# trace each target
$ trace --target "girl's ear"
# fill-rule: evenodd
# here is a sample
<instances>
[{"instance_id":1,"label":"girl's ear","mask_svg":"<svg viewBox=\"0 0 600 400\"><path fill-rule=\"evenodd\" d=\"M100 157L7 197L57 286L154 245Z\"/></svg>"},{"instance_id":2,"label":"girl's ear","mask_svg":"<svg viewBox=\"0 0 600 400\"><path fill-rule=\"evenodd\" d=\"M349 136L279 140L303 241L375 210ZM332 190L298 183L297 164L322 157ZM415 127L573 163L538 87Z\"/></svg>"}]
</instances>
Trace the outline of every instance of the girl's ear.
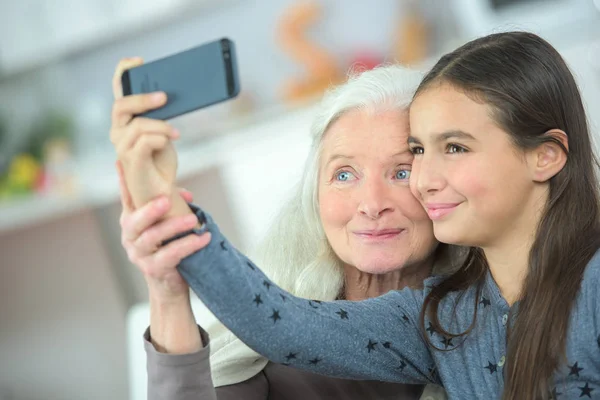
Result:
<instances>
[{"instance_id":1,"label":"girl's ear","mask_svg":"<svg viewBox=\"0 0 600 400\"><path fill-rule=\"evenodd\" d=\"M539 183L546 182L563 169L567 161L568 155L568 137L564 131L557 129L551 129L544 134L550 138L532 150L528 151L527 157L532 176L532 180Z\"/></svg>"}]
</instances>

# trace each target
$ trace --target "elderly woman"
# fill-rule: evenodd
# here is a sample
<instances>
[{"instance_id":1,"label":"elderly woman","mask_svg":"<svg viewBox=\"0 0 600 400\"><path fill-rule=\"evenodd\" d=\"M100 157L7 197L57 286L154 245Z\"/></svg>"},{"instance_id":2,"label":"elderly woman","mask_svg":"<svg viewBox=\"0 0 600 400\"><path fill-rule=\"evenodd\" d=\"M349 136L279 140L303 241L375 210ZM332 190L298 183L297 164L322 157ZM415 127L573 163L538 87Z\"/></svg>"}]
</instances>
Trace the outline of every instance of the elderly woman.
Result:
<instances>
[{"instance_id":1,"label":"elderly woman","mask_svg":"<svg viewBox=\"0 0 600 400\"><path fill-rule=\"evenodd\" d=\"M347 83L328 92L324 98L312 129L313 143L297 193L283 209L255 257L267 275L282 288L297 296L313 300L316 308L319 301L342 299L355 301L378 296L407 286L419 287L434 269L449 268L448 246L438 244L433 235L431 220L407 187L413 157L406 142L409 132L407 109L422 74L397 66L388 66L351 77ZM124 245L132 262L143 272L149 287L151 322L145 336L149 375L148 394L151 399L332 399L441 399L446 397L439 388L370 381L351 381L322 376L266 361L248 348L212 318L201 322L199 331L191 311L188 287L175 268L180 260L207 244L207 236L188 235L158 248L166 240L193 228L198 220L171 216L177 207L187 206L178 193L170 198L138 199L134 205L128 194L126 167L120 170L124 210L122 220ZM115 75L115 103L111 137L121 155L145 137L156 141L154 157L160 177L173 177L176 165L172 147L163 141L174 138L171 128L164 122L132 118L136 114L164 105L165 97L153 99L151 95L120 97L119 78L123 70L139 64L139 60L126 60L120 64ZM209 338L220 347L213 350L211 358L213 379L219 387L214 390L209 363ZM262 303L259 294L253 300L257 307ZM298 356L290 351L288 362Z\"/></svg>"}]
</instances>

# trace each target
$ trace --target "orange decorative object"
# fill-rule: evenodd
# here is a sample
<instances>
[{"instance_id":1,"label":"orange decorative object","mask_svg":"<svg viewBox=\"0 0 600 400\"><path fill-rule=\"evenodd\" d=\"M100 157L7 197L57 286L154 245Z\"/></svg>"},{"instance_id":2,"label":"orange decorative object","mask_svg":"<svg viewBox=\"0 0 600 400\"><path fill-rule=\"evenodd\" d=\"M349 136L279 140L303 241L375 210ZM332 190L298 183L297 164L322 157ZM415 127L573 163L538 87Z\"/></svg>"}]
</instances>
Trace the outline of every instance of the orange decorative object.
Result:
<instances>
[{"instance_id":1,"label":"orange decorative object","mask_svg":"<svg viewBox=\"0 0 600 400\"><path fill-rule=\"evenodd\" d=\"M305 67L306 75L302 78L293 78L285 83L282 94L285 101L296 101L319 95L332 84L340 83L344 78L337 65L335 58L324 49L313 43L306 37L306 31L321 15L321 9L315 1L302 1L289 8L283 16L278 28L278 35L279 43L287 54Z\"/></svg>"},{"instance_id":2,"label":"orange decorative object","mask_svg":"<svg viewBox=\"0 0 600 400\"><path fill-rule=\"evenodd\" d=\"M404 3L407 5L404 16L401 21L397 31L396 46L396 51L395 58L400 64L407 65L414 65L424 60L427 54L428 48L428 27L417 7L413 0Z\"/></svg>"}]
</instances>

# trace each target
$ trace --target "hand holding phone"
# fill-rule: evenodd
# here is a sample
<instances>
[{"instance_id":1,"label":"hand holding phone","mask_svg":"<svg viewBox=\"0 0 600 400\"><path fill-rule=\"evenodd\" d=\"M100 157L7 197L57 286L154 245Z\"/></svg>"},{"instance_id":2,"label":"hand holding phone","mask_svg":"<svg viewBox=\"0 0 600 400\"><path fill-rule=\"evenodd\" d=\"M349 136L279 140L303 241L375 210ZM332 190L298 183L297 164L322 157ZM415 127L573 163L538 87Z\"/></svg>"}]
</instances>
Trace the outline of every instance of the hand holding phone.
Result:
<instances>
[{"instance_id":1,"label":"hand holding phone","mask_svg":"<svg viewBox=\"0 0 600 400\"><path fill-rule=\"evenodd\" d=\"M234 98L239 94L240 87L237 69L237 60L234 43L226 37L143 65L126 70L123 74L121 80L124 96L161 91L165 92L168 97L167 104L159 109L146 112L139 115L150 118L165 120L196 110Z\"/></svg>"},{"instance_id":2,"label":"hand holding phone","mask_svg":"<svg viewBox=\"0 0 600 400\"><path fill-rule=\"evenodd\" d=\"M142 65L143 61L139 58L122 60L117 67L113 81L113 89L115 101L112 112L112 123L110 136L123 170L132 201L136 208L144 205L148 201L162 194L167 196L175 185L175 179L177 168L177 155L172 142L178 138L179 134L168 122L140 116L136 116L159 108L167 104L167 98L163 92L126 96L122 96L121 79L124 70Z\"/></svg>"}]
</instances>

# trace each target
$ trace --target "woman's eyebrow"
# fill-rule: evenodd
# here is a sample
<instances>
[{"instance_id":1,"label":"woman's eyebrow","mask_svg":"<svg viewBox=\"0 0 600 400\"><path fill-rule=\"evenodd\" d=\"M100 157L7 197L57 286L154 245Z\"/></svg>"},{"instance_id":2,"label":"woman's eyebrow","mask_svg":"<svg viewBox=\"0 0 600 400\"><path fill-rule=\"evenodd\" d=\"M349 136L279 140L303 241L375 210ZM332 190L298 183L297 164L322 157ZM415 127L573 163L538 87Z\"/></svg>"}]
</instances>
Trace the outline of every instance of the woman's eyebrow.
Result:
<instances>
[{"instance_id":1,"label":"woman's eyebrow","mask_svg":"<svg viewBox=\"0 0 600 400\"><path fill-rule=\"evenodd\" d=\"M341 154L332 154L328 159L325 165L328 165L334 161L340 159L347 159L349 160L354 159L354 156L352 156Z\"/></svg>"}]
</instances>

